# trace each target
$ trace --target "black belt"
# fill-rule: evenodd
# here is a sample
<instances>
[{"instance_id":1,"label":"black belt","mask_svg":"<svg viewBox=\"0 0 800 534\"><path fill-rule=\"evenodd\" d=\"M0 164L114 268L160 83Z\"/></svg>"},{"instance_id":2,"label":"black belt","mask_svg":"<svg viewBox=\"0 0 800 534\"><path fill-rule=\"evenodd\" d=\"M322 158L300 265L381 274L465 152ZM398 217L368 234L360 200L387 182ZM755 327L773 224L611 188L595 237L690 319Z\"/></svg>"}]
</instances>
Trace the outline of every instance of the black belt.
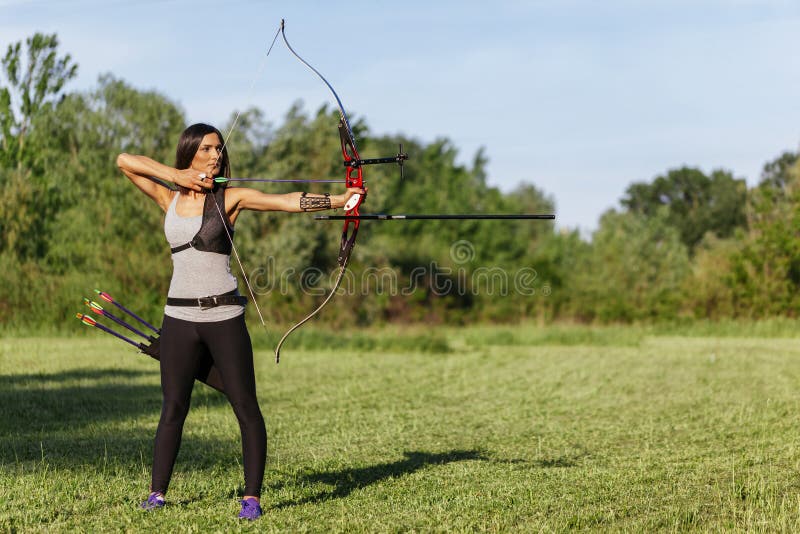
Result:
<instances>
[{"instance_id":1,"label":"black belt","mask_svg":"<svg viewBox=\"0 0 800 534\"><path fill-rule=\"evenodd\" d=\"M193 298L178 298L168 297L166 303L170 306L200 307L202 309L207 309L223 305L239 305L243 306L247 304L248 300L246 296L237 295L239 290L235 289L224 294L212 296Z\"/></svg>"}]
</instances>

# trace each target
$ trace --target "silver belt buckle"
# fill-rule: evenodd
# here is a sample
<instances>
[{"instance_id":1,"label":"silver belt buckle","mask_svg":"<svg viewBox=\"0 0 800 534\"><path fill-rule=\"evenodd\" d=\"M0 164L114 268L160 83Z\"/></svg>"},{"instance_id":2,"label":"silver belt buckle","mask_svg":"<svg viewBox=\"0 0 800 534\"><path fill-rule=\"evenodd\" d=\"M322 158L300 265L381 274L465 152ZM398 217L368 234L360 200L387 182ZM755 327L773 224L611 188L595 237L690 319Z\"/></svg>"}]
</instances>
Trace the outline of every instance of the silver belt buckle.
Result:
<instances>
[{"instance_id":1,"label":"silver belt buckle","mask_svg":"<svg viewBox=\"0 0 800 534\"><path fill-rule=\"evenodd\" d=\"M215 296L213 297L209 296L207 297L201 297L197 299L199 308L204 311L218 306L217 297Z\"/></svg>"}]
</instances>

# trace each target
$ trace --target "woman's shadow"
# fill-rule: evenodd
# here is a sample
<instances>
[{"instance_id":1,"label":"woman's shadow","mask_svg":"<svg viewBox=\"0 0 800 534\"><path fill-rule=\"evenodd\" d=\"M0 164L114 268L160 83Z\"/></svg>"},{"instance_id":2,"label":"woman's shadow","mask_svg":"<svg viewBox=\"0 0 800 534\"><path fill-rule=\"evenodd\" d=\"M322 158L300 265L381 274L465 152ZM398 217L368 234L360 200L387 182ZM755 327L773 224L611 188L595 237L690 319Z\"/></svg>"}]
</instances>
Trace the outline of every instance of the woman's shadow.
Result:
<instances>
[{"instance_id":1,"label":"woman's shadow","mask_svg":"<svg viewBox=\"0 0 800 534\"><path fill-rule=\"evenodd\" d=\"M441 465L454 462L479 460L484 461L489 459L482 452L475 450L454 450L440 453L414 452L404 452L404 459L392 462L357 468L350 468L334 471L301 475L299 482L306 484L322 483L333 487L310 496L295 500L284 501L276 504L274 508L282 508L310 503L317 503L328 500L345 497L355 490L360 489L385 479L398 477L412 473L431 465ZM286 484L275 484L272 489L278 489Z\"/></svg>"}]
</instances>

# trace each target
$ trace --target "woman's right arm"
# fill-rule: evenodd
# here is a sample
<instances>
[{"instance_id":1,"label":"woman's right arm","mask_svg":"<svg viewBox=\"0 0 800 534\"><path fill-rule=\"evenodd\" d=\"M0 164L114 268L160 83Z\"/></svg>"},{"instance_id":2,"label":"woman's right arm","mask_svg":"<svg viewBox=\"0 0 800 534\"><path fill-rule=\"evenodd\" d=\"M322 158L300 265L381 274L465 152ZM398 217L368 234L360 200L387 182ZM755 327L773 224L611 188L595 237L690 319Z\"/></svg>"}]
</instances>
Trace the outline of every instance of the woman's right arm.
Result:
<instances>
[{"instance_id":1,"label":"woman's right arm","mask_svg":"<svg viewBox=\"0 0 800 534\"><path fill-rule=\"evenodd\" d=\"M153 200L165 211L167 210L173 194L171 190L153 179L153 178L172 183L197 191L203 191L203 182L198 171L190 169L179 170L165 165L145 156L122 153L117 158L117 167L133 182L136 187Z\"/></svg>"}]
</instances>

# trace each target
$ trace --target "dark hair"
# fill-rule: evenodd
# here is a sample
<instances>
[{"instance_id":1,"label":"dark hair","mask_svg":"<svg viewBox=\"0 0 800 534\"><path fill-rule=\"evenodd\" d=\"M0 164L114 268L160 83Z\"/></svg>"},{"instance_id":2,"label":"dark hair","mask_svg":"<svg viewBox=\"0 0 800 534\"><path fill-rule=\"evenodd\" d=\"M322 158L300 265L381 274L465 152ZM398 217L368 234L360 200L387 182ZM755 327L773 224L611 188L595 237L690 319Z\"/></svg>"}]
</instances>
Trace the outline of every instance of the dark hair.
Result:
<instances>
[{"instance_id":1,"label":"dark hair","mask_svg":"<svg viewBox=\"0 0 800 534\"><path fill-rule=\"evenodd\" d=\"M175 164L176 169L188 169L204 137L209 134L215 133L219 136L220 142L224 142L224 138L221 132L216 128L210 125L202 123L197 123L186 128L181 135L177 145ZM223 144L219 176L230 178L230 164L228 156L227 147Z\"/></svg>"}]
</instances>

